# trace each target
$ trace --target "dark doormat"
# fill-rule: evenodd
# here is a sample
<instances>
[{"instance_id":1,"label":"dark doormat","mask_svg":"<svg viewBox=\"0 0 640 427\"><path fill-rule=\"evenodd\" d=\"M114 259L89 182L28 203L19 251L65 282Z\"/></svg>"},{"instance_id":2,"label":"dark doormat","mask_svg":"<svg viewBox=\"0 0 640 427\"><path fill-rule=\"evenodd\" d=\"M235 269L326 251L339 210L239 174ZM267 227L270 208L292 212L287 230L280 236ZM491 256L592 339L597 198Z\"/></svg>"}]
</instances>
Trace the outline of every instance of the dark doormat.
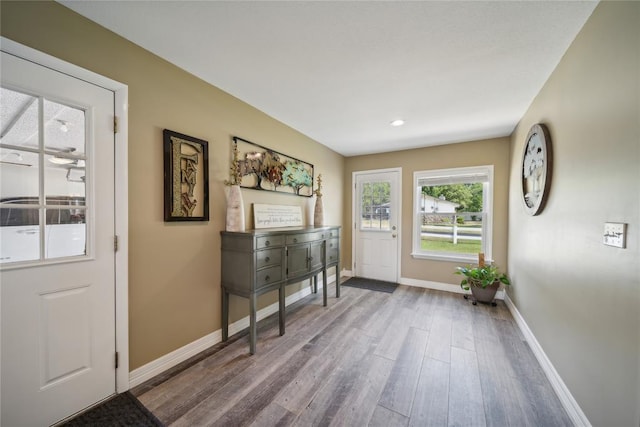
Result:
<instances>
[{"instance_id":1,"label":"dark doormat","mask_svg":"<svg viewBox=\"0 0 640 427\"><path fill-rule=\"evenodd\" d=\"M382 292L390 293L394 292L398 285L399 284L395 283L377 280L365 278L355 277L351 277L346 281L340 284L343 286L348 286L358 288L365 289Z\"/></svg>"},{"instance_id":2,"label":"dark doormat","mask_svg":"<svg viewBox=\"0 0 640 427\"><path fill-rule=\"evenodd\" d=\"M78 427L82 426L103 427L117 426L122 427L134 426L138 427L164 427L164 425L136 398L129 392L125 392L111 398L99 405L71 419L62 425L65 427Z\"/></svg>"}]
</instances>

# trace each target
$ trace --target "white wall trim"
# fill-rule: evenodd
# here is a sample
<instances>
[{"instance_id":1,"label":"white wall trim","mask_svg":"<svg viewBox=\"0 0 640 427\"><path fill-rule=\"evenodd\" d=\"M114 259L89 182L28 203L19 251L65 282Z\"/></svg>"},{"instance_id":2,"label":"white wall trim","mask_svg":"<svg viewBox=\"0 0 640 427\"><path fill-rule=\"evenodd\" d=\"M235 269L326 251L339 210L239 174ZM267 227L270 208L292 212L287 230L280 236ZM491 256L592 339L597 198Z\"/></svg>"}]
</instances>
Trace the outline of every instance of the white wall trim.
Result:
<instances>
[{"instance_id":1,"label":"white wall trim","mask_svg":"<svg viewBox=\"0 0 640 427\"><path fill-rule=\"evenodd\" d=\"M131 388L135 387L173 367L193 356L220 342L221 342L221 330L217 330L182 347L167 354L132 371L129 376L129 383Z\"/></svg>"},{"instance_id":2,"label":"white wall trim","mask_svg":"<svg viewBox=\"0 0 640 427\"><path fill-rule=\"evenodd\" d=\"M463 294L471 294L470 291L464 291L459 285L440 282L428 281L409 278L403 278L401 277L398 282L399 284L408 286L424 288L449 292ZM353 272L350 270L343 269L340 276L347 277L353 277ZM501 288L496 294L496 299L504 299L505 293Z\"/></svg>"},{"instance_id":3,"label":"white wall trim","mask_svg":"<svg viewBox=\"0 0 640 427\"><path fill-rule=\"evenodd\" d=\"M129 330L128 279L129 275L128 264L128 244L129 240L128 219L128 188L129 184L128 173L128 87L124 86L115 90L115 109L114 113L118 122L118 131L115 136L115 233L118 238L118 244L119 248L115 255L116 303L116 350L118 354L118 367L116 375L116 392L121 393L129 389Z\"/></svg>"},{"instance_id":4,"label":"white wall trim","mask_svg":"<svg viewBox=\"0 0 640 427\"><path fill-rule=\"evenodd\" d=\"M119 248L115 256L115 262L116 342L116 350L119 354L119 366L116 372L116 390L119 394L129 389L129 329L128 306L128 132L128 86L124 84L26 46L4 37L0 37L1 50L16 56L99 86L114 92L115 100L114 113L118 118L119 129L115 136L115 232L119 237Z\"/></svg>"},{"instance_id":5,"label":"white wall trim","mask_svg":"<svg viewBox=\"0 0 640 427\"><path fill-rule=\"evenodd\" d=\"M140 367L132 371L129 376L129 384L131 388L135 387L192 357L212 346L221 342L222 338L221 330L219 329ZM292 304L312 293L309 279L302 282L304 286L301 290L289 296L285 300L285 306ZM229 325L229 337L249 327L249 315L236 321ZM256 314L258 321L278 312L278 303L276 302L259 310ZM335 274L327 278L328 283L333 283L335 280ZM322 289L324 284L321 278L318 282L318 290Z\"/></svg>"},{"instance_id":6,"label":"white wall trim","mask_svg":"<svg viewBox=\"0 0 640 427\"><path fill-rule=\"evenodd\" d=\"M465 294L470 295L470 291L465 291L457 284L442 283L442 282L427 281L409 278L401 278L398 283L402 285L424 288L443 291L461 294ZM504 290L500 289L496 294L495 299L504 299Z\"/></svg>"},{"instance_id":7,"label":"white wall trim","mask_svg":"<svg viewBox=\"0 0 640 427\"><path fill-rule=\"evenodd\" d=\"M505 295L504 300L513 317L550 382L560 401L564 408L575 425L581 427L591 427L591 424L554 367L525 321L509 297Z\"/></svg>"}]
</instances>

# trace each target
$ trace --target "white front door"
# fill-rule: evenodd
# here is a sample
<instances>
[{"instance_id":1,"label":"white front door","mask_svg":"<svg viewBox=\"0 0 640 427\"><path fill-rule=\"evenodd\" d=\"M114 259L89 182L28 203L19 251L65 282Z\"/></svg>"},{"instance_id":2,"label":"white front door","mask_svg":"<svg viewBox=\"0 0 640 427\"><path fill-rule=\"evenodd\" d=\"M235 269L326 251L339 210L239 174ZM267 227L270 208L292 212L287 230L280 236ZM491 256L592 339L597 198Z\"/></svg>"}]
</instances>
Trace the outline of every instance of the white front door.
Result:
<instances>
[{"instance_id":1,"label":"white front door","mask_svg":"<svg viewBox=\"0 0 640 427\"><path fill-rule=\"evenodd\" d=\"M114 92L2 52L1 60L0 129L0 209L1 347L1 425L6 426L44 426L57 422L115 393L116 387L115 338L114 169Z\"/></svg>"},{"instance_id":2,"label":"white front door","mask_svg":"<svg viewBox=\"0 0 640 427\"><path fill-rule=\"evenodd\" d=\"M355 226L354 240L355 256L355 276L394 282L398 281L398 270L400 243L400 193L401 169L355 172L354 176L355 186L353 206Z\"/></svg>"}]
</instances>

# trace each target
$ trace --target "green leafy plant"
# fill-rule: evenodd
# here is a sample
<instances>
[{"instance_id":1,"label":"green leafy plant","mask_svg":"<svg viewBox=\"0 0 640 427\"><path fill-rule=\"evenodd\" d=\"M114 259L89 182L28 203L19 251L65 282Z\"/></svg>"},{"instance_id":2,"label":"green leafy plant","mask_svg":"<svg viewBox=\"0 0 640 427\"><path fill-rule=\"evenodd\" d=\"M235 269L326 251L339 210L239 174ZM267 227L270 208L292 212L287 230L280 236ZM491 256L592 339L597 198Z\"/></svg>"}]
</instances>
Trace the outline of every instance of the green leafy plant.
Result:
<instances>
[{"instance_id":1,"label":"green leafy plant","mask_svg":"<svg viewBox=\"0 0 640 427\"><path fill-rule=\"evenodd\" d=\"M471 286L475 286L485 288L498 281L506 285L511 285L510 281L506 274L500 272L497 266L493 265L486 265L482 266L457 267L455 274L463 275L464 277L460 284L461 288L465 290L469 290Z\"/></svg>"}]
</instances>

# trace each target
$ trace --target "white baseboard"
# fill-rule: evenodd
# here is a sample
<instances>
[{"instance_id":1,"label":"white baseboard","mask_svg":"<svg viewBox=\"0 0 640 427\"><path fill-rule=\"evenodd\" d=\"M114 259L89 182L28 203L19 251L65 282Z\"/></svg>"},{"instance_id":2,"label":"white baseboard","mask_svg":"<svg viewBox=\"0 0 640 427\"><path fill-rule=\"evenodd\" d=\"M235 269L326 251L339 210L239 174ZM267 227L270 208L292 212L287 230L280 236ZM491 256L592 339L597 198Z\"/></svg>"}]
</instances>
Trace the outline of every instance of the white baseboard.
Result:
<instances>
[{"instance_id":1,"label":"white baseboard","mask_svg":"<svg viewBox=\"0 0 640 427\"><path fill-rule=\"evenodd\" d=\"M458 284L453 284L408 278L400 278L398 283L402 285L438 290L455 293L464 294L472 294L468 291L464 291ZM499 290L496 294L495 299L504 299L505 294L503 290Z\"/></svg>"},{"instance_id":2,"label":"white baseboard","mask_svg":"<svg viewBox=\"0 0 640 427\"><path fill-rule=\"evenodd\" d=\"M525 321L509 297L505 295L504 301L525 338L546 375L563 406L572 420L575 426L584 427L591 427L591 424L586 416L570 392L568 388L554 367Z\"/></svg>"},{"instance_id":3,"label":"white baseboard","mask_svg":"<svg viewBox=\"0 0 640 427\"><path fill-rule=\"evenodd\" d=\"M135 387L171 368L177 365L185 360L214 345L221 342L221 330L216 331L186 345L140 367L130 372L129 377L129 384L130 388Z\"/></svg>"},{"instance_id":4,"label":"white baseboard","mask_svg":"<svg viewBox=\"0 0 640 427\"><path fill-rule=\"evenodd\" d=\"M130 372L129 377L129 388L137 386L203 351L212 346L222 341L222 334L220 329L213 332L165 355ZM309 286L309 280L301 281L305 286L299 291L289 296L285 300L285 307L311 294L311 286ZM229 325L229 337L249 327L249 315L236 321ZM278 311L278 303L276 302L258 311L256 314L258 321L270 316ZM318 283L318 289L322 289L324 285L320 276ZM327 278L328 283L335 281L335 274Z\"/></svg>"},{"instance_id":5,"label":"white baseboard","mask_svg":"<svg viewBox=\"0 0 640 427\"><path fill-rule=\"evenodd\" d=\"M470 291L464 291L459 285L439 282L420 280L419 279L405 278L401 277L398 282L400 284L410 286L444 291L462 294L470 294ZM352 271L343 269L340 276L349 277L353 277ZM499 290L494 298L502 300L505 294L503 290Z\"/></svg>"}]
</instances>

